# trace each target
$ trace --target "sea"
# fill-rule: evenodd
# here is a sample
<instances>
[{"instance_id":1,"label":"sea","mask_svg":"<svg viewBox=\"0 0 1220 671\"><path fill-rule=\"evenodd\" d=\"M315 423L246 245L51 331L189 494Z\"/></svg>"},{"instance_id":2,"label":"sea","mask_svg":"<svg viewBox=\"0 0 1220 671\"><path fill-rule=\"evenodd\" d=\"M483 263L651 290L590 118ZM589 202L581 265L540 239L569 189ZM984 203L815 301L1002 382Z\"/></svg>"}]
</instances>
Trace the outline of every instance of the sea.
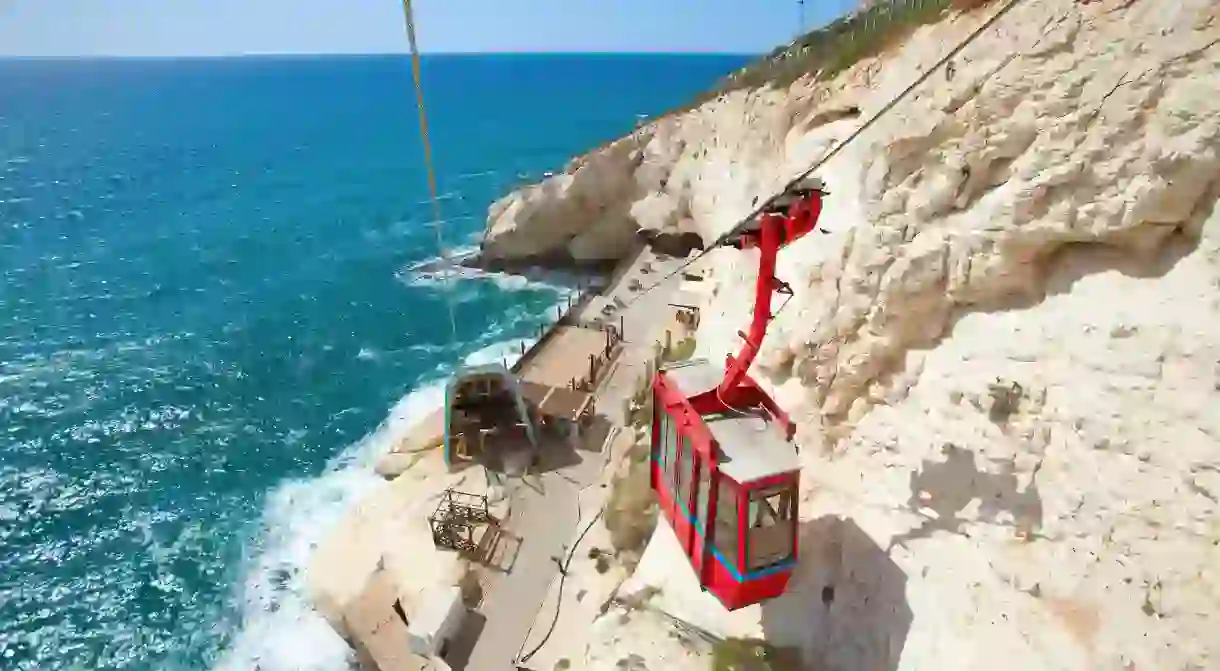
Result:
<instances>
[{"instance_id":1,"label":"sea","mask_svg":"<svg viewBox=\"0 0 1220 671\"><path fill-rule=\"evenodd\" d=\"M466 271L443 279L411 269L440 255L432 227L414 91L404 56L210 58L206 59L0 59L0 668L13 671L79 669L283 671L347 669L347 649L307 603L305 567L311 547L340 520L344 508L378 481L370 466L395 434L440 402L443 380L458 365L511 359L574 289L569 277L533 278ZM746 56L596 55L425 56L424 90L440 190L445 250L456 254L477 244L490 202L547 171L559 171L571 157L634 129L638 118L671 110L748 60ZM446 315L450 300L456 312L456 339Z\"/></svg>"}]
</instances>

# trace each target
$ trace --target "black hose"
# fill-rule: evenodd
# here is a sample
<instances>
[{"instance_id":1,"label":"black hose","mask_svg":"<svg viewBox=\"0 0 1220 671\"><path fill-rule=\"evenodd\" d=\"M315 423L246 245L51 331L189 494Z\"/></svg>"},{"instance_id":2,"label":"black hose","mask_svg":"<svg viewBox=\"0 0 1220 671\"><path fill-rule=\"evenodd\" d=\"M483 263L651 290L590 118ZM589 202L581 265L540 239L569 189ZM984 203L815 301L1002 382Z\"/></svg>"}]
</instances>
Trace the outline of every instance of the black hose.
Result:
<instances>
[{"instance_id":1,"label":"black hose","mask_svg":"<svg viewBox=\"0 0 1220 671\"><path fill-rule=\"evenodd\" d=\"M604 509L602 507L580 534L570 550L565 562L561 567L560 578L554 615L546 634L536 647L526 654L518 658L517 662L522 663L528 662L547 642L552 634L557 623L562 603L563 589L569 567L576 551L583 539L592 527L602 516Z\"/></svg>"}]
</instances>

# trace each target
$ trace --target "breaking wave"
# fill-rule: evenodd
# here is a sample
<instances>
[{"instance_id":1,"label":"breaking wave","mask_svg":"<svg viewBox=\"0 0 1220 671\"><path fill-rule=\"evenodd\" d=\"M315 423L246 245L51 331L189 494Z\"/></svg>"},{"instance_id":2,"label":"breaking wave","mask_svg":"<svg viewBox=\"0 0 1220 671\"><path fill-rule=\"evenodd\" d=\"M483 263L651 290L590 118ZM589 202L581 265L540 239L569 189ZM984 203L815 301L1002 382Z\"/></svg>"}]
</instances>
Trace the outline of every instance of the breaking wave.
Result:
<instances>
[{"instance_id":1,"label":"breaking wave","mask_svg":"<svg viewBox=\"0 0 1220 671\"><path fill-rule=\"evenodd\" d=\"M372 470L376 458L443 402L445 375L452 373L453 366L438 367L437 374L399 400L379 427L338 455L319 477L285 481L268 496L259 533L247 550L247 561L236 597L242 625L232 644L215 667L215 671L347 671L350 649L311 605L308 592L307 563L314 548L360 496L382 480ZM469 367L499 362L512 366L534 339L512 338L494 341L467 354L461 363ZM522 316L510 314L502 327L493 330L490 336L519 327Z\"/></svg>"}]
</instances>

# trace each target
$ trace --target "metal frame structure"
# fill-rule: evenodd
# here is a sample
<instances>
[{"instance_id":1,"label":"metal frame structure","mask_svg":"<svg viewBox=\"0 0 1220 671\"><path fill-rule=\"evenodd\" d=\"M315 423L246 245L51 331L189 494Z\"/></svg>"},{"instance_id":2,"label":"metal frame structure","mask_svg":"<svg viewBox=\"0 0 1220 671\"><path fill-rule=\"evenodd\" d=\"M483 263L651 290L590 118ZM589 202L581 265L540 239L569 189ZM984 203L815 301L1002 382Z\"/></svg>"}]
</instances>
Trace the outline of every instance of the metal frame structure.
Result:
<instances>
[{"instance_id":1,"label":"metal frame structure","mask_svg":"<svg viewBox=\"0 0 1220 671\"><path fill-rule=\"evenodd\" d=\"M488 524L491 520L487 496L461 492L451 488L446 489L434 512L429 518L434 546L473 555L479 548L474 534L477 527Z\"/></svg>"},{"instance_id":2,"label":"metal frame structure","mask_svg":"<svg viewBox=\"0 0 1220 671\"><path fill-rule=\"evenodd\" d=\"M661 509L690 560L702 588L714 594L726 608L732 610L781 595L785 589L798 555L797 540L799 462L793 442L794 426L787 415L747 372L767 333L773 293L793 294L789 286L774 276L778 250L816 229L824 193L818 179L797 183L756 218L755 224L727 239L724 244L740 249L758 248L760 253L752 323L738 356L728 356L723 369L703 359L662 368L654 377L651 482Z\"/></svg>"},{"instance_id":3,"label":"metal frame structure","mask_svg":"<svg viewBox=\"0 0 1220 671\"><path fill-rule=\"evenodd\" d=\"M500 364L487 364L479 366L465 367L447 381L445 396L445 409L443 443L443 456L445 463L449 466L469 459L469 452L474 446L468 445L465 436L454 434L453 429L455 405L458 401L458 392L462 385L472 379L483 378L498 380L505 392L511 395L517 416L527 439L535 450L539 445L533 420L524 397L521 384L516 375ZM479 450L485 447L480 440Z\"/></svg>"}]
</instances>

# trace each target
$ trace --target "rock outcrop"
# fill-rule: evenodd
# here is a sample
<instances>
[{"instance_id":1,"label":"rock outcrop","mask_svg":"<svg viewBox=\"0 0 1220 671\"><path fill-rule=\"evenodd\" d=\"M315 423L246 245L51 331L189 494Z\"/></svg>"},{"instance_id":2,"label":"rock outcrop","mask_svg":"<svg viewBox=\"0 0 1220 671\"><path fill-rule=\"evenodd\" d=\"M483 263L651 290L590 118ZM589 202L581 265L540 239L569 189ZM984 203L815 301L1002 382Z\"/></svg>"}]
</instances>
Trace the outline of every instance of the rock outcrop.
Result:
<instances>
[{"instance_id":1,"label":"rock outcrop","mask_svg":"<svg viewBox=\"0 0 1220 671\"><path fill-rule=\"evenodd\" d=\"M938 74L829 163L820 173L831 193L822 221L832 234L802 240L781 254L779 273L798 293L775 321L756 370L798 421L804 467L802 564L788 595L721 621L673 588L674 577L635 576L635 593L661 587L649 602L656 610L681 611L721 636L757 636L798 650L817 669L1220 669L1220 220L1220 6L1213 0L1027 0L954 59L952 73ZM826 81L799 80L789 88L731 92L680 116L666 118L574 163L569 172L510 197L493 207L489 251L506 257L563 249L578 259L621 253L638 228L715 238L881 107L989 15L995 5L949 15ZM748 317L754 257L727 249L709 255L715 289L703 311L698 346L708 356L723 357ZM602 624L583 650L599 659L647 652Z\"/></svg>"}]
</instances>

